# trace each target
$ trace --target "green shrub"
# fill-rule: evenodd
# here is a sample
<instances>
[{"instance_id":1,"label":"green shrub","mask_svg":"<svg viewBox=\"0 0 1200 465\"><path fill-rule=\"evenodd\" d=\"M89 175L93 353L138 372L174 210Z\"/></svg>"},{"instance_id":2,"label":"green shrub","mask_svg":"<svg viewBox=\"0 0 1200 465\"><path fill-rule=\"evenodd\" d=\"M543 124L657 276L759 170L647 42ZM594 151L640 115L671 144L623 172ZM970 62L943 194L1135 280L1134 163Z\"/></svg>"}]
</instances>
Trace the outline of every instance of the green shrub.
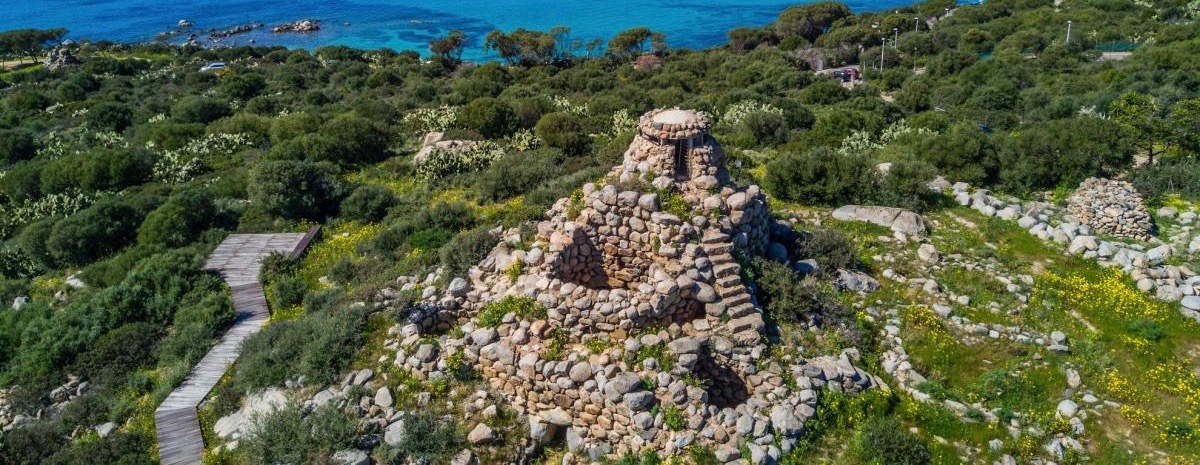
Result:
<instances>
[{"instance_id":1,"label":"green shrub","mask_svg":"<svg viewBox=\"0 0 1200 465\"><path fill-rule=\"evenodd\" d=\"M828 285L812 277L802 277L784 264L756 257L753 263L754 271L754 282L758 285L757 294L761 303L771 318L778 322L791 322L806 323L810 314L821 316L832 315L842 312L842 308L836 297Z\"/></svg>"},{"instance_id":2,"label":"green shrub","mask_svg":"<svg viewBox=\"0 0 1200 465\"><path fill-rule=\"evenodd\" d=\"M419 463L440 463L448 461L449 457L460 450L464 442L464 437L453 423L448 422L429 411L421 411L404 417L406 435L404 434L400 443L395 449L402 455L396 459L406 458ZM393 463L402 463L398 461Z\"/></svg>"},{"instance_id":3,"label":"green shrub","mask_svg":"<svg viewBox=\"0 0 1200 465\"><path fill-rule=\"evenodd\" d=\"M238 450L244 453L250 463L307 463L315 457L326 456L338 450L351 446L357 438L357 417L329 403L308 413L300 405L290 404L276 411L254 419L249 433L240 443Z\"/></svg>"},{"instance_id":4,"label":"green shrub","mask_svg":"<svg viewBox=\"0 0 1200 465\"><path fill-rule=\"evenodd\" d=\"M132 122L133 112L127 105L116 102L103 102L92 107L88 112L85 119L88 124L95 129L121 132L128 128Z\"/></svg>"},{"instance_id":5,"label":"green shrub","mask_svg":"<svg viewBox=\"0 0 1200 465\"><path fill-rule=\"evenodd\" d=\"M1200 177L1194 174L1200 172L1200 158L1173 160L1161 160L1155 164L1145 164L1131 170L1129 178L1139 192L1150 202L1156 204L1163 202L1167 195L1177 195L1185 199L1192 200L1200 200Z\"/></svg>"},{"instance_id":6,"label":"green shrub","mask_svg":"<svg viewBox=\"0 0 1200 465\"><path fill-rule=\"evenodd\" d=\"M337 169L327 164L316 164L297 161L270 161L262 163L251 169L248 190L251 201L268 214L290 219L299 219L303 218L316 219L323 218L336 204L341 188L335 174Z\"/></svg>"},{"instance_id":7,"label":"green shrub","mask_svg":"<svg viewBox=\"0 0 1200 465\"><path fill-rule=\"evenodd\" d=\"M199 123L206 124L221 118L228 116L232 113L231 107L226 102L210 98L195 96L186 96L179 100L171 109L172 116L180 123Z\"/></svg>"},{"instance_id":8,"label":"green shrub","mask_svg":"<svg viewBox=\"0 0 1200 465\"><path fill-rule=\"evenodd\" d=\"M855 438L855 452L860 460L866 463L882 465L925 465L931 462L930 452L924 444L897 421L893 419L875 419L864 425Z\"/></svg>"},{"instance_id":9,"label":"green shrub","mask_svg":"<svg viewBox=\"0 0 1200 465\"><path fill-rule=\"evenodd\" d=\"M180 247L192 242L213 223L217 215L216 208L207 189L182 192L172 197L164 204L148 214L138 230L138 242L144 244L159 244L171 247Z\"/></svg>"},{"instance_id":10,"label":"green shrub","mask_svg":"<svg viewBox=\"0 0 1200 465\"><path fill-rule=\"evenodd\" d=\"M36 152L37 148L33 135L30 131L22 129L5 129L0 131L0 164L5 165L32 158Z\"/></svg>"},{"instance_id":11,"label":"green shrub","mask_svg":"<svg viewBox=\"0 0 1200 465\"><path fill-rule=\"evenodd\" d=\"M506 101L490 97L476 98L460 109L457 115L457 124L466 129L476 131L485 137L493 139L500 138L512 133L516 129L515 125L516 121L514 110Z\"/></svg>"},{"instance_id":12,"label":"green shrub","mask_svg":"<svg viewBox=\"0 0 1200 465\"><path fill-rule=\"evenodd\" d=\"M499 241L498 237L490 232L490 228L484 227L471 230L456 236L440 250L441 263L448 276L465 276L467 271L481 261Z\"/></svg>"},{"instance_id":13,"label":"green shrub","mask_svg":"<svg viewBox=\"0 0 1200 465\"><path fill-rule=\"evenodd\" d=\"M818 148L801 153L791 152L783 154L767 163L764 184L767 190L777 197L785 200L822 205L837 205L854 203L872 190L876 173L875 168L865 156L851 154L840 155L827 148Z\"/></svg>"},{"instance_id":14,"label":"green shrub","mask_svg":"<svg viewBox=\"0 0 1200 465\"><path fill-rule=\"evenodd\" d=\"M816 228L801 236L794 245L794 255L802 259L815 259L819 266L818 273L824 276L830 276L839 269L858 269L862 267L857 248L851 239L842 231L831 228Z\"/></svg>"},{"instance_id":15,"label":"green shrub","mask_svg":"<svg viewBox=\"0 0 1200 465\"><path fill-rule=\"evenodd\" d=\"M528 192L545 181L558 175L563 171L559 159L559 151L551 149L539 149L531 151L507 153L501 157L486 170L480 172L473 177L472 190L475 197L481 200L500 202Z\"/></svg>"},{"instance_id":16,"label":"green shrub","mask_svg":"<svg viewBox=\"0 0 1200 465\"><path fill-rule=\"evenodd\" d=\"M548 146L561 149L567 154L576 155L585 153L590 145L590 140L583 128L582 122L578 116L568 112L556 112L547 114L541 117L535 127L535 132Z\"/></svg>"},{"instance_id":17,"label":"green shrub","mask_svg":"<svg viewBox=\"0 0 1200 465\"><path fill-rule=\"evenodd\" d=\"M135 236L136 230L142 219L142 214L132 207L119 201L107 200L96 204L58 222L46 241L46 249L57 262L72 265L81 265L106 256L131 243Z\"/></svg>"},{"instance_id":18,"label":"green shrub","mask_svg":"<svg viewBox=\"0 0 1200 465\"><path fill-rule=\"evenodd\" d=\"M392 191L386 187L372 184L357 187L341 204L341 215L349 219L364 222L375 222L383 219L387 212L398 203L398 199Z\"/></svg>"},{"instance_id":19,"label":"green shrub","mask_svg":"<svg viewBox=\"0 0 1200 465\"><path fill-rule=\"evenodd\" d=\"M509 295L489 304L480 312L479 317L480 324L486 327L494 328L500 325L505 315L511 313L520 318L531 320L546 319L548 310L534 298L526 296L513 296Z\"/></svg>"},{"instance_id":20,"label":"green shrub","mask_svg":"<svg viewBox=\"0 0 1200 465\"><path fill-rule=\"evenodd\" d=\"M285 309L300 305L303 301L307 288L307 284L303 278L295 276L293 277L285 277L272 284L268 295L271 295L271 308L276 311Z\"/></svg>"},{"instance_id":21,"label":"green shrub","mask_svg":"<svg viewBox=\"0 0 1200 465\"><path fill-rule=\"evenodd\" d=\"M664 416L664 426L671 431L680 431L687 426L687 416L677 406L669 405L661 409Z\"/></svg>"},{"instance_id":22,"label":"green shrub","mask_svg":"<svg viewBox=\"0 0 1200 465\"><path fill-rule=\"evenodd\" d=\"M332 382L350 363L359 344L360 334L366 309L353 309L331 312L311 310L323 306L320 302L306 300L306 312L300 319L277 321L245 341L243 352L235 369L232 381L240 390L245 391L279 385L298 376L306 376L307 382L318 385Z\"/></svg>"}]
</instances>

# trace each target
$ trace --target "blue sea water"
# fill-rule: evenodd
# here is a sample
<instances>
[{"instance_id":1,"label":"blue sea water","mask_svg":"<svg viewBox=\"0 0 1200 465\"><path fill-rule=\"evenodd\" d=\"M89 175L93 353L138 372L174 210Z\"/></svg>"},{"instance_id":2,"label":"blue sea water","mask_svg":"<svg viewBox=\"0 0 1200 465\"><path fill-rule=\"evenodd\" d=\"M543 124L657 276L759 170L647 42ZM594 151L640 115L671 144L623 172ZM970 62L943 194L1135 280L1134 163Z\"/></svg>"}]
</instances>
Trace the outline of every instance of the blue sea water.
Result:
<instances>
[{"instance_id":1,"label":"blue sea water","mask_svg":"<svg viewBox=\"0 0 1200 465\"><path fill-rule=\"evenodd\" d=\"M798 1L758 0L446 0L435 1L393 0L0 0L0 29L65 27L70 30L68 38L133 42L150 41L156 34L174 29L180 19L192 20L196 30L221 29L253 22L263 22L269 27L224 40L225 45L242 45L253 39L256 44L311 48L334 44L369 49L415 50L425 54L429 40L445 35L451 29L465 30L471 43L464 56L471 58L486 58L482 49L483 36L494 28L507 31L520 27L545 31L558 24L571 27L571 39L587 41L597 37L606 40L621 30L643 25L665 33L671 47L703 48L725 42L727 30L740 26L760 26L772 21L781 10ZM322 20L322 31L309 34L272 34L268 30L271 25L309 18ZM910 4L912 0L854 0L847 2L854 11L875 11Z\"/></svg>"}]
</instances>

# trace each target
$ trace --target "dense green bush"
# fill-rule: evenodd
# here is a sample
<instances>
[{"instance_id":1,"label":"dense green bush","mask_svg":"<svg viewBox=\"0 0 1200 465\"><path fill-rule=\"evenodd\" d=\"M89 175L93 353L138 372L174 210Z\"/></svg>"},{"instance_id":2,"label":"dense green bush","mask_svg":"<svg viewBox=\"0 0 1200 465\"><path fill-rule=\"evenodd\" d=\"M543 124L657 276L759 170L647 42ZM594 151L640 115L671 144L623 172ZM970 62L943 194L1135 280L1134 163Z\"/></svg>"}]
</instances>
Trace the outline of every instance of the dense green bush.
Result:
<instances>
[{"instance_id":1,"label":"dense green bush","mask_svg":"<svg viewBox=\"0 0 1200 465\"><path fill-rule=\"evenodd\" d=\"M541 117L535 127L535 132L548 146L560 149L569 154L580 154L588 149L590 141L583 129L582 123L579 117L573 114L565 112L553 112Z\"/></svg>"},{"instance_id":2,"label":"dense green bush","mask_svg":"<svg viewBox=\"0 0 1200 465\"><path fill-rule=\"evenodd\" d=\"M405 434L396 449L399 454L395 463L401 463L403 458L419 462L428 462L433 463L447 461L449 457L458 452L463 445L465 437L454 424L428 411L421 411L405 417L405 430L414 434Z\"/></svg>"},{"instance_id":3,"label":"dense green bush","mask_svg":"<svg viewBox=\"0 0 1200 465\"><path fill-rule=\"evenodd\" d=\"M375 222L386 216L388 210L397 204L398 199L390 189L384 186L371 184L357 187L341 204L340 210L343 217L364 222Z\"/></svg>"},{"instance_id":4,"label":"dense green bush","mask_svg":"<svg viewBox=\"0 0 1200 465\"><path fill-rule=\"evenodd\" d=\"M782 154L767 163L764 185L769 192L781 199L811 204L832 205L854 203L870 192L877 175L875 168L865 156L852 154L842 155L826 148L818 148L803 152L791 152Z\"/></svg>"},{"instance_id":5,"label":"dense green bush","mask_svg":"<svg viewBox=\"0 0 1200 465\"><path fill-rule=\"evenodd\" d=\"M30 131L22 129L6 129L0 131L0 165L4 165L32 158L36 151L37 147L33 135Z\"/></svg>"},{"instance_id":6,"label":"dense green bush","mask_svg":"<svg viewBox=\"0 0 1200 465\"><path fill-rule=\"evenodd\" d=\"M172 116L180 123L201 123L205 124L230 115L232 111L228 103L210 98L195 96L188 96L179 100L171 109Z\"/></svg>"},{"instance_id":7,"label":"dense green bush","mask_svg":"<svg viewBox=\"0 0 1200 465\"><path fill-rule=\"evenodd\" d=\"M182 192L171 197L167 202L148 214L138 230L139 244L159 244L171 247L180 247L192 242L213 223L217 215L217 211L210 194L207 190L193 190Z\"/></svg>"},{"instance_id":8,"label":"dense green bush","mask_svg":"<svg viewBox=\"0 0 1200 465\"><path fill-rule=\"evenodd\" d=\"M319 385L334 381L343 371L353 358L365 316L365 308L347 308L345 303L332 306L338 310L331 312L323 311L315 312L307 311L300 319L279 321L270 325L246 341L232 380L239 390L246 391L281 385L288 379L304 376L308 383Z\"/></svg>"},{"instance_id":9,"label":"dense green bush","mask_svg":"<svg viewBox=\"0 0 1200 465\"><path fill-rule=\"evenodd\" d=\"M246 438L241 441L238 450L251 463L312 463L320 457L326 457L339 450L352 446L357 436L357 418L349 412L339 409L333 403L308 411L297 404L290 404L255 420Z\"/></svg>"},{"instance_id":10,"label":"dense green bush","mask_svg":"<svg viewBox=\"0 0 1200 465\"><path fill-rule=\"evenodd\" d=\"M927 447L915 436L894 419L874 419L861 428L855 439L854 452L859 459L866 463L882 465L925 465L931 463L931 456Z\"/></svg>"},{"instance_id":11,"label":"dense green bush","mask_svg":"<svg viewBox=\"0 0 1200 465\"><path fill-rule=\"evenodd\" d=\"M1155 164L1142 165L1132 170L1129 177L1131 181L1140 193L1149 201L1153 203L1161 203L1166 195L1178 195L1185 199L1195 200L1200 199L1200 176L1195 175L1200 172L1200 159L1183 159L1181 160L1161 160Z\"/></svg>"},{"instance_id":12,"label":"dense green bush","mask_svg":"<svg viewBox=\"0 0 1200 465\"><path fill-rule=\"evenodd\" d=\"M818 265L817 273L824 276L830 276L839 269L858 269L862 267L857 248L851 239L844 232L831 228L816 228L811 231L803 234L792 245L793 256L803 259L814 259Z\"/></svg>"},{"instance_id":13,"label":"dense green bush","mask_svg":"<svg viewBox=\"0 0 1200 465\"><path fill-rule=\"evenodd\" d=\"M154 164L154 154L146 150L135 150L98 148L89 152L64 157L47 164L40 174L41 192L49 194L65 192L79 187L85 190L117 190L142 183L150 178Z\"/></svg>"},{"instance_id":14,"label":"dense green bush","mask_svg":"<svg viewBox=\"0 0 1200 465\"><path fill-rule=\"evenodd\" d=\"M124 131L132 122L133 111L125 104L114 102L104 102L92 107L88 112L86 116L86 121L91 127L102 130L106 130L120 132Z\"/></svg>"},{"instance_id":15,"label":"dense green bush","mask_svg":"<svg viewBox=\"0 0 1200 465\"><path fill-rule=\"evenodd\" d=\"M466 129L473 130L488 138L498 138L510 134L515 128L515 114L513 108L505 101L489 97L475 99L461 108L457 116L457 124Z\"/></svg>"},{"instance_id":16,"label":"dense green bush","mask_svg":"<svg viewBox=\"0 0 1200 465\"><path fill-rule=\"evenodd\" d=\"M58 222L46 241L46 249L57 262L70 265L84 264L106 256L126 246L134 239L138 226L142 220L143 214L131 206L117 200L106 200L81 211Z\"/></svg>"},{"instance_id":17,"label":"dense green bush","mask_svg":"<svg viewBox=\"0 0 1200 465\"><path fill-rule=\"evenodd\" d=\"M448 276L465 276L470 267L474 266L485 257L499 241L498 237L489 231L490 227L480 227L458 235L442 248L440 253L441 263Z\"/></svg>"},{"instance_id":18,"label":"dense green bush","mask_svg":"<svg viewBox=\"0 0 1200 465\"><path fill-rule=\"evenodd\" d=\"M1052 189L1061 185L1073 187L1086 178L1092 176L1108 177L1128 167L1131 163L1136 149L1120 125L1111 121L1092 117L1079 117L1053 121L1027 127L1009 140L1007 148L1000 153L1001 182L1013 191L1022 192L1038 189Z\"/></svg>"},{"instance_id":19,"label":"dense green bush","mask_svg":"<svg viewBox=\"0 0 1200 465\"><path fill-rule=\"evenodd\" d=\"M507 153L494 163L487 170L479 172L471 183L475 198L493 202L499 202L527 192L560 173L562 168L560 163L561 153L556 150L543 148L531 151Z\"/></svg>"},{"instance_id":20,"label":"dense green bush","mask_svg":"<svg viewBox=\"0 0 1200 465\"><path fill-rule=\"evenodd\" d=\"M327 164L286 160L260 163L250 171L250 180L248 190L251 201L265 212L269 214L291 219L307 218L314 219L322 218L331 212L337 204L341 189L340 184L336 177L336 168Z\"/></svg>"},{"instance_id":21,"label":"dense green bush","mask_svg":"<svg viewBox=\"0 0 1200 465\"><path fill-rule=\"evenodd\" d=\"M758 298L772 320L779 322L806 323L810 315L820 316L840 312L842 308L828 285L812 277L802 277L785 264L759 258L753 261L754 277Z\"/></svg>"}]
</instances>

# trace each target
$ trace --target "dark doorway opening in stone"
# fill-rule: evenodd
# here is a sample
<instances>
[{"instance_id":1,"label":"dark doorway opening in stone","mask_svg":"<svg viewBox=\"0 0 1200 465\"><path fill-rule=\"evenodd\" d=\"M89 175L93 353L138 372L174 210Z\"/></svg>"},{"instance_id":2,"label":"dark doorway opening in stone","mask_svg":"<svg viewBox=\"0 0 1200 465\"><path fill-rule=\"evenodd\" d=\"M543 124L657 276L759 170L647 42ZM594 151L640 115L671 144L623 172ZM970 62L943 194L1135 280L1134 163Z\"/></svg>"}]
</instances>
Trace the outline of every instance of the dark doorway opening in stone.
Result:
<instances>
[{"instance_id":1,"label":"dark doorway opening in stone","mask_svg":"<svg viewBox=\"0 0 1200 465\"><path fill-rule=\"evenodd\" d=\"M750 391L745 382L736 371L720 361L716 360L709 354L704 354L696 365L696 372L703 381L708 395L710 404L720 409L728 407L735 407L747 401L751 396Z\"/></svg>"},{"instance_id":2,"label":"dark doorway opening in stone","mask_svg":"<svg viewBox=\"0 0 1200 465\"><path fill-rule=\"evenodd\" d=\"M688 157L688 153L690 149L688 139L674 141L674 178L677 180L686 180L690 179Z\"/></svg>"}]
</instances>

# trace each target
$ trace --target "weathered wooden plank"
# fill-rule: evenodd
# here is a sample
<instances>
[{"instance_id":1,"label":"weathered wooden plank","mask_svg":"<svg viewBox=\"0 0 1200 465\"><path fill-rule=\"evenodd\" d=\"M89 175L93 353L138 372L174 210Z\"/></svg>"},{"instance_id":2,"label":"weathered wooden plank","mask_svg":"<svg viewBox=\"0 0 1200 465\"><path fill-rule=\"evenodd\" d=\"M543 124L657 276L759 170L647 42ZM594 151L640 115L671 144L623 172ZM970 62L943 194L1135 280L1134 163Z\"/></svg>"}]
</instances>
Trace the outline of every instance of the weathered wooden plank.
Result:
<instances>
[{"instance_id":1,"label":"weathered wooden plank","mask_svg":"<svg viewBox=\"0 0 1200 465\"><path fill-rule=\"evenodd\" d=\"M318 230L316 226L305 233L273 234L239 234L229 236L215 249L206 262L204 269L219 272L230 287L237 316L234 323L216 345L204 356L185 380L156 409L155 418L161 463L165 465L195 465L201 463L204 447L196 409L239 355L243 342L262 328L269 319L269 309L258 277L263 259L272 253L283 253L298 257L316 236Z\"/></svg>"}]
</instances>

